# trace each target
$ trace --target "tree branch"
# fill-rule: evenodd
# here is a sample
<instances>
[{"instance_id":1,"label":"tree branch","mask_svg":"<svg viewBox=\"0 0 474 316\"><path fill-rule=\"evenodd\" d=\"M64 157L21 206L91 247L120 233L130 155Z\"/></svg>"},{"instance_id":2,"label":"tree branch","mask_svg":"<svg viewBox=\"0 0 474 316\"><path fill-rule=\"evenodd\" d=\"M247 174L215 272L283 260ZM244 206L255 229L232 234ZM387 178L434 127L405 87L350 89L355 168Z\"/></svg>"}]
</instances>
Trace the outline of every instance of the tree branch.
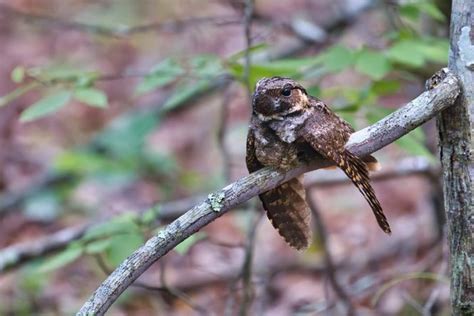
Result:
<instances>
[{"instance_id":1,"label":"tree branch","mask_svg":"<svg viewBox=\"0 0 474 316\"><path fill-rule=\"evenodd\" d=\"M124 290L128 287L155 262L188 237L225 213L236 206L259 194L269 190L305 172L330 165L327 161L317 160L308 165L301 165L287 172L266 168L260 170L236 181L222 189L209 195L207 200L200 203L170 224L157 235L151 238L123 262L117 268L102 284L83 305L77 315L103 315ZM428 120L453 103L460 92L458 81L454 75L448 73L445 79L432 89L423 93L405 106L371 126L353 134L348 143L346 148L356 155L362 156L367 155L381 148L397 139Z\"/></svg>"},{"instance_id":2,"label":"tree branch","mask_svg":"<svg viewBox=\"0 0 474 316\"><path fill-rule=\"evenodd\" d=\"M89 24L76 21L72 21L57 17L33 13L25 12L16 9L11 6L0 3L0 14L22 20L28 23L43 25L49 27L54 27L66 30L71 30L89 33L96 35L120 38L140 33L153 31L155 32L166 31L171 32L180 30L187 27L194 27L202 25L211 25L220 26L242 24L242 18L237 16L221 16L193 17L182 20L176 20L160 22L153 22L146 24L122 28L116 27L108 27L100 25Z\"/></svg>"},{"instance_id":3,"label":"tree branch","mask_svg":"<svg viewBox=\"0 0 474 316\"><path fill-rule=\"evenodd\" d=\"M4 271L31 259L36 258L57 250L65 248L71 241L76 240L83 236L86 231L91 225L84 224L63 229L53 234L31 241L19 243L5 248L0 251L0 272Z\"/></svg>"},{"instance_id":4,"label":"tree branch","mask_svg":"<svg viewBox=\"0 0 474 316\"><path fill-rule=\"evenodd\" d=\"M437 178L440 174L440 167L431 162L425 157L415 156L417 157L408 157L389 164L383 164L381 170L371 174L371 182L397 179L397 178L409 176L424 175L431 179L432 177ZM352 183L348 177L340 170L319 170L316 172L311 172L306 175L304 179L305 188L322 187L326 188L330 186L346 184L350 184Z\"/></svg>"}]
</instances>

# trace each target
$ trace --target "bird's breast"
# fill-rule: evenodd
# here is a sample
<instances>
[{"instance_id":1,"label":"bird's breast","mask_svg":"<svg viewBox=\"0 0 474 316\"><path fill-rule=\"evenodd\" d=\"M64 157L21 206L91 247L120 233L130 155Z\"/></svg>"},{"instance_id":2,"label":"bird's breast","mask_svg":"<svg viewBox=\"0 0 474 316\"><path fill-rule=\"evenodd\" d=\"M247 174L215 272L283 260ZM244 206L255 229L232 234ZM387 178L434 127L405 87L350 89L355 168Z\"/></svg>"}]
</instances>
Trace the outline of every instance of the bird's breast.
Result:
<instances>
[{"instance_id":1,"label":"bird's breast","mask_svg":"<svg viewBox=\"0 0 474 316\"><path fill-rule=\"evenodd\" d=\"M298 151L295 145L284 142L276 135L271 131L269 130L265 133L257 133L255 140L255 153L258 161L265 166L270 166L282 169L288 169L295 165L298 161Z\"/></svg>"}]
</instances>

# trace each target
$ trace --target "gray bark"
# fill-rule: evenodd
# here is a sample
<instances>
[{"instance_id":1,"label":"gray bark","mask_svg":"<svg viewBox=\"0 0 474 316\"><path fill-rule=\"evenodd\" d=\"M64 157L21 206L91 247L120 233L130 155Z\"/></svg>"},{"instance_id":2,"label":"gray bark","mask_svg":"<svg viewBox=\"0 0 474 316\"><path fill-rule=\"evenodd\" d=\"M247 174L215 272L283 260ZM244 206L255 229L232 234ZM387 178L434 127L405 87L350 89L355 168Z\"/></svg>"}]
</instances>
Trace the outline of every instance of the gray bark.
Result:
<instances>
[{"instance_id":1,"label":"gray bark","mask_svg":"<svg viewBox=\"0 0 474 316\"><path fill-rule=\"evenodd\" d=\"M453 106L449 108L438 116L440 158L443 170L445 207L447 217L451 275L451 302L453 315L474 315L473 260L473 218L474 214L473 193L474 170L473 157L474 72L474 23L472 15L474 14L474 0L454 0L452 4L450 39L449 69L459 77L462 88L462 93Z\"/></svg>"},{"instance_id":2,"label":"gray bark","mask_svg":"<svg viewBox=\"0 0 474 316\"><path fill-rule=\"evenodd\" d=\"M271 189L307 171L329 166L328 161L316 160L309 165L301 165L287 172L276 170L269 168L264 168L243 178L208 196L207 200L199 204L174 221L158 234L150 239L123 262L117 268L101 285L81 308L77 315L103 315L124 290L155 262L192 234L219 217L229 210L255 196ZM350 151L359 156L365 156L387 145L422 124L453 103L460 91L456 77L448 73L446 78L433 89L425 92L408 104L375 124L352 135L346 147Z\"/></svg>"}]
</instances>

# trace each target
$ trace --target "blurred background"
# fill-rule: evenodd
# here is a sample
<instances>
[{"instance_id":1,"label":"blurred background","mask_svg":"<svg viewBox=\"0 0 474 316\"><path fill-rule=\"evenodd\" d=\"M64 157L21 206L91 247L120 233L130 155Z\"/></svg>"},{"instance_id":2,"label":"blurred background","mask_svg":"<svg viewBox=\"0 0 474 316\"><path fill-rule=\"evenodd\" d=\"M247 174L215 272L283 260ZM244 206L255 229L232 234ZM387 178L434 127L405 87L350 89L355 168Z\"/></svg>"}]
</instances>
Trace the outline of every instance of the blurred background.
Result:
<instances>
[{"instance_id":1,"label":"blurred background","mask_svg":"<svg viewBox=\"0 0 474 316\"><path fill-rule=\"evenodd\" d=\"M0 2L0 270L0 315L61 315L75 313L112 270L147 239L213 191L248 174L245 165L245 141L250 115L249 93L260 77L277 75L295 78L358 129L373 123L422 93L425 80L447 63L450 1L410 0L306 0L286 1L211 0L143 1L121 0L4 0ZM429 123L374 154L384 167L372 175L374 187L394 231L389 237L379 229L367 203L340 171L319 170L306 175L307 190L313 206L314 240L310 249L302 253L288 247L266 218L257 199L240 206L193 235L158 262L118 299L109 311L110 315L445 315L450 315L444 221L434 122Z\"/></svg>"}]
</instances>

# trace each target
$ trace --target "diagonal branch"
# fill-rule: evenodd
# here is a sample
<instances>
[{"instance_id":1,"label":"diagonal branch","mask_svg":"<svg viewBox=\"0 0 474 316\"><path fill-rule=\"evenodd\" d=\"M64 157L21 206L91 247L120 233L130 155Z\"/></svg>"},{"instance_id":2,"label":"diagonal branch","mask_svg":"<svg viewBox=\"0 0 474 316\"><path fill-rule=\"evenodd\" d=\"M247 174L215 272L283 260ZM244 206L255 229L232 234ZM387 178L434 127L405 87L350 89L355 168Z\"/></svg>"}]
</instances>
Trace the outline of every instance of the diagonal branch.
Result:
<instances>
[{"instance_id":1,"label":"diagonal branch","mask_svg":"<svg viewBox=\"0 0 474 316\"><path fill-rule=\"evenodd\" d=\"M231 209L257 195L264 192L305 172L323 167L327 167L329 163L323 160L316 160L308 165L301 165L287 172L266 168L262 169L243 178L208 196L207 200L202 202L174 221L158 234L150 239L123 262L117 268L101 285L92 295L79 311L77 315L103 315L124 290L128 287L155 262L188 237ZM350 151L359 156L365 156L389 144L425 122L453 103L460 92L458 81L454 75L447 73L446 77L432 89L423 93L405 106L371 126L353 134L346 147Z\"/></svg>"}]
</instances>

